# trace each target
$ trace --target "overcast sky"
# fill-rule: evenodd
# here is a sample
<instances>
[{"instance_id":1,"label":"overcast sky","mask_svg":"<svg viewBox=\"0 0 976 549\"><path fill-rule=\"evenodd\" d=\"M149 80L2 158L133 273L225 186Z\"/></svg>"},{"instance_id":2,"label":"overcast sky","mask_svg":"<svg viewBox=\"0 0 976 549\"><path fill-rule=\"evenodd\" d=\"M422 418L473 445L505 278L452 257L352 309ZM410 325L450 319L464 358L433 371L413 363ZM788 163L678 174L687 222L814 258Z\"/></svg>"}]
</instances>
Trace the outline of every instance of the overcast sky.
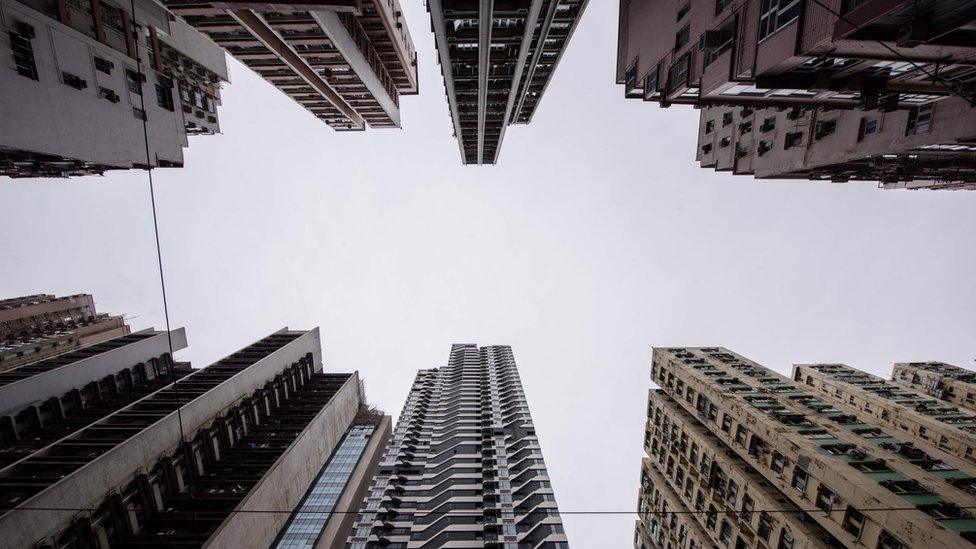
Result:
<instances>
[{"instance_id":1,"label":"overcast sky","mask_svg":"<svg viewBox=\"0 0 976 549\"><path fill-rule=\"evenodd\" d=\"M840 362L887 376L893 361L942 360L973 369L976 344L976 192L883 191L870 184L761 181L703 170L694 162L697 111L683 107L667 109L625 98L614 82L616 2L592 1L532 124L509 129L497 167L461 167L426 14L419 0L406 0L404 7L419 53L422 95L401 98L403 129L336 133L234 61L220 112L223 135L191 138L185 168L154 171L172 326L186 326L191 346L177 357L201 367L282 327L322 327L327 370L361 372L369 399L396 416L417 370L445 364L451 343L512 344L560 507L564 511L635 511L652 345L723 345L784 373L795 363ZM127 313L134 328L164 327L145 172L132 171L99 178L0 181L0 295L91 292L102 311ZM576 548L626 547L632 544L634 515L573 515L563 517L570 542Z\"/></svg>"}]
</instances>

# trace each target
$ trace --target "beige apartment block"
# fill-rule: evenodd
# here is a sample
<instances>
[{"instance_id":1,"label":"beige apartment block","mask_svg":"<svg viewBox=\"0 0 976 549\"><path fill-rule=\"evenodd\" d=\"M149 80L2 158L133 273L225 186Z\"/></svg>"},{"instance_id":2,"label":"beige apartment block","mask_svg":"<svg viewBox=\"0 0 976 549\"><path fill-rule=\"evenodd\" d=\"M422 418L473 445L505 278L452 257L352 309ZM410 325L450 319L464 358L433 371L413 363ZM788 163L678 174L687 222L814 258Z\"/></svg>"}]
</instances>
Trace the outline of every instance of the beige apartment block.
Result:
<instances>
[{"instance_id":1,"label":"beige apartment block","mask_svg":"<svg viewBox=\"0 0 976 549\"><path fill-rule=\"evenodd\" d=\"M742 458L732 453L693 415L684 410L661 390L652 390L649 395L648 420L645 435L645 450L648 456L643 462L641 500L656 501L650 497L656 490L661 492L670 509L680 511L674 514L659 516L641 514L641 528L654 540L643 546L666 546L664 542L667 538L676 546L689 548L708 547L717 542L727 547L734 538L749 547L761 542L766 546L777 546L781 540L795 548L813 548L832 547L835 539L818 524L804 520L801 510L778 492ZM668 527L676 520L688 520L694 524L681 528ZM784 512L771 514L765 510L779 510Z\"/></svg>"},{"instance_id":2,"label":"beige apartment block","mask_svg":"<svg viewBox=\"0 0 976 549\"><path fill-rule=\"evenodd\" d=\"M910 363L896 363L893 367L892 380L897 384L912 388L939 399L971 410L976 412L976 373L956 366L940 362L914 362Z\"/></svg>"},{"instance_id":3,"label":"beige apartment block","mask_svg":"<svg viewBox=\"0 0 976 549\"><path fill-rule=\"evenodd\" d=\"M794 365L794 379L813 388L833 401L843 402L869 415L876 424L906 431L913 436L939 446L942 450L967 459L976 461L973 454L976 443L976 415L931 397L917 390L906 388L881 378L841 364Z\"/></svg>"},{"instance_id":4,"label":"beige apartment block","mask_svg":"<svg viewBox=\"0 0 976 549\"><path fill-rule=\"evenodd\" d=\"M691 514L710 539L710 545L735 548L862 547L891 549L913 547L963 547L976 540L976 521L966 509L976 507L976 465L938 447L936 443L882 424L871 412L824 394L723 348L656 348L653 353L652 380L661 389L650 394L645 445L649 462L681 504L678 511ZM635 537L636 547L692 547L691 528L665 529L660 522L670 518L659 514L657 523L642 518ZM662 480L645 474L641 500L651 496Z\"/></svg>"},{"instance_id":5,"label":"beige apartment block","mask_svg":"<svg viewBox=\"0 0 976 549\"><path fill-rule=\"evenodd\" d=\"M711 539L695 519L693 514L681 512L685 506L667 480L658 470L650 458L644 458L642 462L641 479L641 490L638 507L639 517L636 524L635 546L642 547L664 545L667 539L673 543L693 549L711 546Z\"/></svg>"}]
</instances>

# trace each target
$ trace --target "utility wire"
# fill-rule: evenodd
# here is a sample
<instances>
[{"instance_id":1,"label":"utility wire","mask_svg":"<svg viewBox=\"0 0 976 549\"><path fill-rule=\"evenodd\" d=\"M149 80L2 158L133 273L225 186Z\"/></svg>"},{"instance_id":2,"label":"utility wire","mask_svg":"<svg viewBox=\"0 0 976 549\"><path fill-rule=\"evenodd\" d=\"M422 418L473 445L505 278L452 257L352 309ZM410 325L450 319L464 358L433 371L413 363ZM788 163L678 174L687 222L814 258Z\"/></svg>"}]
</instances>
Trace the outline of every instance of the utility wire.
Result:
<instances>
[{"instance_id":1,"label":"utility wire","mask_svg":"<svg viewBox=\"0 0 976 549\"><path fill-rule=\"evenodd\" d=\"M936 73L931 73L922 66L912 60L907 58L901 53L876 37L869 34L867 30L832 8L826 5L820 0L810 0L814 3L866 35L871 40L877 43L900 59L911 64L916 69L920 71L947 88L949 92L962 98L972 106L976 106L976 101L962 94L958 89L958 84L945 80Z\"/></svg>"},{"instance_id":2,"label":"utility wire","mask_svg":"<svg viewBox=\"0 0 976 549\"><path fill-rule=\"evenodd\" d=\"M142 83L146 80L142 67L142 60L139 49L138 33L135 37L127 36L127 40L132 39L135 43L135 53L141 110L146 161L145 167L148 179L158 270L161 288L165 325L170 359L167 365L174 392L181 447L185 442L184 427L182 421L180 396L178 390L179 379L175 375L175 361L168 307L159 233L159 228L152 172L152 166L148 130L148 115L145 102L145 88ZM135 18L136 11L134 0L130 0L132 25L134 30L137 24ZM158 56L160 52L154 50L153 54Z\"/></svg>"},{"instance_id":3,"label":"utility wire","mask_svg":"<svg viewBox=\"0 0 976 549\"><path fill-rule=\"evenodd\" d=\"M656 515L660 516L677 515L705 515L713 511L687 510L657 511L601 511L597 510L579 511L556 511L552 513L547 510L535 510L516 514L520 515L549 514L554 516L561 515ZM215 511L201 510L187 511L183 513L204 516L212 515L223 516L235 514L357 514L364 512L377 512L373 510L344 510L322 511L287 510L257 510L235 509L227 511ZM794 509L757 509L747 512L732 510L715 510L714 514L735 515L763 513L772 514L810 514L828 512L820 508L807 509L798 508ZM483 511L449 510L447 511L431 511L427 512L411 511L397 512L402 515L408 514L420 517L429 516L484 516ZM15 507L10 511L46 511L95 512L96 508L40 507ZM862 512L889 511L897 512L908 511L918 511L918 507L873 507L857 509ZM976 509L976 505L970 506L958 506L957 509ZM841 510L837 508L830 511Z\"/></svg>"}]
</instances>

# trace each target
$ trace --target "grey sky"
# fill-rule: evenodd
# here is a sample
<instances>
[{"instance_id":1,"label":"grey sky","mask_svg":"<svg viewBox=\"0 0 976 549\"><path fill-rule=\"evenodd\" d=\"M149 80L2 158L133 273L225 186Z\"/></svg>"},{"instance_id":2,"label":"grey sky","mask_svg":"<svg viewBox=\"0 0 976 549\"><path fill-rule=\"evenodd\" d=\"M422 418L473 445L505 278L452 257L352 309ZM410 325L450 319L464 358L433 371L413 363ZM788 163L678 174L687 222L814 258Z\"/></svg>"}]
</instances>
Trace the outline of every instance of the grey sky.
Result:
<instances>
[{"instance_id":1,"label":"grey sky","mask_svg":"<svg viewBox=\"0 0 976 549\"><path fill-rule=\"evenodd\" d=\"M972 368L976 341L976 217L976 193L882 191L869 184L764 182L701 170L694 160L697 111L687 108L663 109L624 97L613 81L617 2L592 1L532 125L509 128L497 167L461 167L425 12L419 0L408 0L404 8L419 50L421 96L401 98L404 130L337 134L235 62L220 113L224 135L192 138L184 169L155 171L172 326L187 326L190 348L179 356L200 367L281 327L322 327L327 369L362 372L370 399L396 416L417 369L443 365L452 342L513 345L561 511L635 511L651 345L723 345L784 373L793 362L837 361L887 376L892 361L938 359ZM134 314L133 327L163 326L145 173L133 172L71 181L1 181L0 189L0 297L37 292L92 292L103 310ZM626 547L632 544L634 515L606 516L568 515L564 518L570 542L576 548Z\"/></svg>"}]
</instances>

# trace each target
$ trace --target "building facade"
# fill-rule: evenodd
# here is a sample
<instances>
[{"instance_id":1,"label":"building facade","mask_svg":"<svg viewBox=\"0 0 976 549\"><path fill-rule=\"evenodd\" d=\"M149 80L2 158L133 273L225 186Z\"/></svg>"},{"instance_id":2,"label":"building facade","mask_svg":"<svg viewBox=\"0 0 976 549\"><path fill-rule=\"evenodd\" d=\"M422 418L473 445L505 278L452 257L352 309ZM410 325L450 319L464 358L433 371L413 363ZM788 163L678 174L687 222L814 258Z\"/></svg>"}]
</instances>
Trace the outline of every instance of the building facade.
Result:
<instances>
[{"instance_id":1,"label":"building facade","mask_svg":"<svg viewBox=\"0 0 976 549\"><path fill-rule=\"evenodd\" d=\"M661 388L650 391L645 443L635 547L775 547L781 549L807 547L863 547L890 549L914 547L964 547L976 542L976 520L968 510L976 506L976 465L958 452L879 419L882 412L866 408L848 394L827 390L807 367L798 366L793 380L721 347L706 348L655 348L652 357L652 381Z\"/></svg>"},{"instance_id":2,"label":"building facade","mask_svg":"<svg viewBox=\"0 0 976 549\"><path fill-rule=\"evenodd\" d=\"M453 345L447 366L418 372L374 481L364 501L347 547L354 549L381 547L443 547L466 548L497 547L508 549L519 547L554 549L568 545L510 346Z\"/></svg>"},{"instance_id":3,"label":"building facade","mask_svg":"<svg viewBox=\"0 0 976 549\"><path fill-rule=\"evenodd\" d=\"M151 0L122 1L110 0L51 1L1 0L0 5L0 58L4 59L3 75L0 79L0 175L15 177L61 177L100 174L110 170L152 167L182 167L184 147L188 146L188 135L219 133L217 110L220 100L220 84L228 79L224 54L217 46Z\"/></svg>"},{"instance_id":4,"label":"building facade","mask_svg":"<svg viewBox=\"0 0 976 549\"><path fill-rule=\"evenodd\" d=\"M207 36L263 78L336 130L364 130L367 124L372 128L400 128L399 96L417 94L419 88L416 52L398 0L344 0L265 2L237 1L210 2L195 0L162 0L168 9Z\"/></svg>"},{"instance_id":5,"label":"building facade","mask_svg":"<svg viewBox=\"0 0 976 549\"><path fill-rule=\"evenodd\" d=\"M102 344L52 359L0 374L0 394L4 460L0 470L0 530L10 547L127 548L165 545L177 547L268 547L289 523L315 528L300 514L289 522L289 512L297 508L319 519L326 509L354 499L344 488L360 489L370 468L369 449L382 445L383 415L364 417L362 391L357 374L323 373L319 332L282 330L274 333L200 370L173 361L170 351L186 347L185 332L138 332L113 341L114 349ZM346 480L335 501L335 484Z\"/></svg>"},{"instance_id":6,"label":"building facade","mask_svg":"<svg viewBox=\"0 0 976 549\"><path fill-rule=\"evenodd\" d=\"M272 547L276 549L343 549L350 534L360 505L377 470L391 432L391 418L385 414L373 412L361 407L360 411L301 502L294 510L287 524L281 532Z\"/></svg>"},{"instance_id":7,"label":"building facade","mask_svg":"<svg viewBox=\"0 0 976 549\"><path fill-rule=\"evenodd\" d=\"M731 0L662 3L621 0L616 81L625 86L625 96L665 105L686 104L702 108L697 156L703 167L766 178L880 181L885 188L976 188L976 134L972 128L976 115L976 1L919 2L879 0Z\"/></svg>"},{"instance_id":8,"label":"building facade","mask_svg":"<svg viewBox=\"0 0 976 549\"><path fill-rule=\"evenodd\" d=\"M892 381L900 385L914 389L925 394L970 410L976 412L976 373L956 366L940 362L914 362L910 363L897 363L893 365Z\"/></svg>"},{"instance_id":9,"label":"building facade","mask_svg":"<svg viewBox=\"0 0 976 549\"><path fill-rule=\"evenodd\" d=\"M52 356L112 339L130 333L130 329L122 315L112 315L96 312L93 296L86 294L57 297L45 293L28 296L0 300L0 372Z\"/></svg>"},{"instance_id":10,"label":"building facade","mask_svg":"<svg viewBox=\"0 0 976 549\"><path fill-rule=\"evenodd\" d=\"M702 167L765 179L808 179L841 183L851 181L876 181L884 188L976 190L976 110L959 97L950 97L915 107L888 112L844 110L816 107L783 109L728 106L702 108L698 136L697 159Z\"/></svg>"},{"instance_id":11,"label":"building facade","mask_svg":"<svg viewBox=\"0 0 976 549\"><path fill-rule=\"evenodd\" d=\"M973 23L976 19L976 2L969 0L918 3L898 0L730 0L663 3L621 0L616 71L618 84L626 86L626 95L662 104L719 105L824 107L889 111L913 106L958 93L974 100L976 76Z\"/></svg>"},{"instance_id":12,"label":"building facade","mask_svg":"<svg viewBox=\"0 0 976 549\"><path fill-rule=\"evenodd\" d=\"M429 0L427 4L454 130L464 164L496 164L507 125L529 124L589 0L522 0L515 2L496 2L492 0Z\"/></svg>"},{"instance_id":13,"label":"building facade","mask_svg":"<svg viewBox=\"0 0 976 549\"><path fill-rule=\"evenodd\" d=\"M879 425L908 432L917 439L928 441L946 452L968 459L976 461L976 415L970 411L946 403L917 390L905 387L877 376L863 372L842 364L794 365L794 379L802 382L873 417L873 422Z\"/></svg>"}]
</instances>

